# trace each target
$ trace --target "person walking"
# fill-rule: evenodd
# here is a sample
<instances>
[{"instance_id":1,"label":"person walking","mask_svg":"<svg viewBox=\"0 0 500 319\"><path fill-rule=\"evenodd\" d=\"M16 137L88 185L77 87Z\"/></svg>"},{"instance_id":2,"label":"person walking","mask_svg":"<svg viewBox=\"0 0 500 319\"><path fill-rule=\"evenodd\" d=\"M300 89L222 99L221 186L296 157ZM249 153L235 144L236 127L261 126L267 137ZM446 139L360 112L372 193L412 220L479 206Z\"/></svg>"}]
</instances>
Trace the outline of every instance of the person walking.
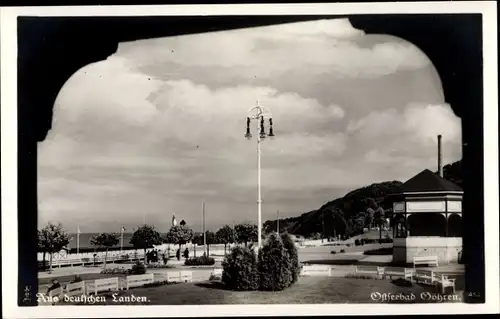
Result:
<instances>
[{"instance_id":1,"label":"person walking","mask_svg":"<svg viewBox=\"0 0 500 319\"><path fill-rule=\"evenodd\" d=\"M180 248L179 248L176 253L176 258L177 256L178 261L180 261Z\"/></svg>"},{"instance_id":2,"label":"person walking","mask_svg":"<svg viewBox=\"0 0 500 319\"><path fill-rule=\"evenodd\" d=\"M187 259L189 258L189 251L187 247L184 252L184 258Z\"/></svg>"}]
</instances>

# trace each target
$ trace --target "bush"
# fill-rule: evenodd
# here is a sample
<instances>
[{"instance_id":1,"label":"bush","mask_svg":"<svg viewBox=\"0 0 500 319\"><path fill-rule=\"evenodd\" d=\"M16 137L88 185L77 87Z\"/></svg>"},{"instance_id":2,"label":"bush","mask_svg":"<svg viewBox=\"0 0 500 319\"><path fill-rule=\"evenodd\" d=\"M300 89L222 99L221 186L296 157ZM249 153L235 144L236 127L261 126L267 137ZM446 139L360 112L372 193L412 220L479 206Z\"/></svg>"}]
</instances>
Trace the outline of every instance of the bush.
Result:
<instances>
[{"instance_id":1,"label":"bush","mask_svg":"<svg viewBox=\"0 0 500 319\"><path fill-rule=\"evenodd\" d=\"M130 274L137 275L145 274L146 272L146 268L142 262L138 261L131 267Z\"/></svg>"},{"instance_id":2,"label":"bush","mask_svg":"<svg viewBox=\"0 0 500 319\"><path fill-rule=\"evenodd\" d=\"M254 250L244 247L237 247L232 248L230 254L228 254L222 264L223 268L222 282L230 289L235 290L257 290L259 287L259 276L257 264L257 259Z\"/></svg>"},{"instance_id":3,"label":"bush","mask_svg":"<svg viewBox=\"0 0 500 319\"><path fill-rule=\"evenodd\" d=\"M146 288L150 287L154 287L166 285L175 284L174 282L169 282L165 280L163 281L159 281L151 283L148 283L142 286L142 287Z\"/></svg>"},{"instance_id":4,"label":"bush","mask_svg":"<svg viewBox=\"0 0 500 319\"><path fill-rule=\"evenodd\" d=\"M355 246L360 246L361 244L360 240L359 239L355 239Z\"/></svg>"},{"instance_id":5,"label":"bush","mask_svg":"<svg viewBox=\"0 0 500 319\"><path fill-rule=\"evenodd\" d=\"M297 248L295 244L291 238L287 233L282 233L281 237L284 247L287 251L290 259L290 266L289 266L291 271L292 277L291 283L295 283L298 279L300 274L301 268L299 261Z\"/></svg>"},{"instance_id":6,"label":"bush","mask_svg":"<svg viewBox=\"0 0 500 319\"><path fill-rule=\"evenodd\" d=\"M280 291L290 286L292 282L292 272L290 266L291 264L290 257L287 250L286 250L280 237L275 234L271 234L265 245L261 249L259 253L259 263L258 267L260 276L260 289L268 291Z\"/></svg>"},{"instance_id":7,"label":"bush","mask_svg":"<svg viewBox=\"0 0 500 319\"><path fill-rule=\"evenodd\" d=\"M184 265L189 266L195 266L210 265L214 265L215 263L215 259L211 257L203 256L199 257L197 257L186 259Z\"/></svg>"},{"instance_id":8,"label":"bush","mask_svg":"<svg viewBox=\"0 0 500 319\"><path fill-rule=\"evenodd\" d=\"M99 273L104 274L129 274L130 272L130 270L129 269L119 268L106 268L108 269L104 269Z\"/></svg>"},{"instance_id":9,"label":"bush","mask_svg":"<svg viewBox=\"0 0 500 319\"><path fill-rule=\"evenodd\" d=\"M149 264L145 267L150 268L175 268L174 265L168 264Z\"/></svg>"},{"instance_id":10,"label":"bush","mask_svg":"<svg viewBox=\"0 0 500 319\"><path fill-rule=\"evenodd\" d=\"M340 253L345 253L345 251L346 250L342 249L341 248Z\"/></svg>"},{"instance_id":11,"label":"bush","mask_svg":"<svg viewBox=\"0 0 500 319\"><path fill-rule=\"evenodd\" d=\"M331 250L331 254L336 254L337 252L333 250L332 252Z\"/></svg>"}]
</instances>

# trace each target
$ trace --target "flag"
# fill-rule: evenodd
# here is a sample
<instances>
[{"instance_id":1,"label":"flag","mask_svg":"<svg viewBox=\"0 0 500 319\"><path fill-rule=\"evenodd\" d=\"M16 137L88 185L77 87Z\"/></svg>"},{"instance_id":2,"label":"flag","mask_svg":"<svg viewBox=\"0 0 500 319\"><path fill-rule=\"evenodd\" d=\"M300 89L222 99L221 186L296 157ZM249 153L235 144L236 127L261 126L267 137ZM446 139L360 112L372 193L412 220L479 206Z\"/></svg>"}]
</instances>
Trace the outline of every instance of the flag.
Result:
<instances>
[{"instance_id":1,"label":"flag","mask_svg":"<svg viewBox=\"0 0 500 319\"><path fill-rule=\"evenodd\" d=\"M124 232L122 231L126 231L125 227L122 225L121 231Z\"/></svg>"},{"instance_id":2,"label":"flag","mask_svg":"<svg viewBox=\"0 0 500 319\"><path fill-rule=\"evenodd\" d=\"M173 213L172 221L172 225L174 228L177 224L175 216L175 213Z\"/></svg>"},{"instance_id":3,"label":"flag","mask_svg":"<svg viewBox=\"0 0 500 319\"><path fill-rule=\"evenodd\" d=\"M80 228L78 224L77 229L77 234L81 234Z\"/></svg>"}]
</instances>

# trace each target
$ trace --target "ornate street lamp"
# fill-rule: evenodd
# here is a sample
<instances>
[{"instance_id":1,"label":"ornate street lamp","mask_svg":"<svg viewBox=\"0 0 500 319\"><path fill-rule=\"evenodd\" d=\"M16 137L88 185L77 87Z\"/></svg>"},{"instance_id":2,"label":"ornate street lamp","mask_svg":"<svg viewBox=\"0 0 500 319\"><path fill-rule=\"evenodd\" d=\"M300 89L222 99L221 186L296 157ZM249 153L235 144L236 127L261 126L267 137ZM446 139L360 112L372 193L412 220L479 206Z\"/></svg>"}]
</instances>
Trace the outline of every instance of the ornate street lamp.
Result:
<instances>
[{"instance_id":1,"label":"ornate street lamp","mask_svg":"<svg viewBox=\"0 0 500 319\"><path fill-rule=\"evenodd\" d=\"M272 115L271 111L267 108L260 105L259 101L257 101L257 105L249 110L247 116L247 124L245 137L250 140L252 137L250 130L250 124L251 120L256 120L257 124L257 150L258 190L258 201L257 199L258 207L258 247L260 250L261 246L262 227L261 212L262 201L261 198L261 151L260 144L267 136L274 137ZM269 119L269 134L266 134L264 125L265 123L265 119Z\"/></svg>"}]
</instances>

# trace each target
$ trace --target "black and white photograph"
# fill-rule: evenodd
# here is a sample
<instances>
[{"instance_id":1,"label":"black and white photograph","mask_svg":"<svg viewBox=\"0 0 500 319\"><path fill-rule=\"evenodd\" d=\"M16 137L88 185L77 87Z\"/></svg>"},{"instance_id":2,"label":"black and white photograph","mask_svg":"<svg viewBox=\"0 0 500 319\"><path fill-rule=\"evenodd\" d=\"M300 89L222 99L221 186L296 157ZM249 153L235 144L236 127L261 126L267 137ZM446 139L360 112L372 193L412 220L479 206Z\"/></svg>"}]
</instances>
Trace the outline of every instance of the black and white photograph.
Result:
<instances>
[{"instance_id":1,"label":"black and white photograph","mask_svg":"<svg viewBox=\"0 0 500 319\"><path fill-rule=\"evenodd\" d=\"M149 306L169 306L162 316L264 314L270 315L432 313L498 313L498 260L498 126L496 2L398 3L302 6L261 5L171 6L142 7L122 6L114 14L112 7L51 7L2 8L2 172L2 208L2 247L10 246L3 254L2 275L13 283L8 292L10 317L133 316L158 316Z\"/></svg>"}]
</instances>

